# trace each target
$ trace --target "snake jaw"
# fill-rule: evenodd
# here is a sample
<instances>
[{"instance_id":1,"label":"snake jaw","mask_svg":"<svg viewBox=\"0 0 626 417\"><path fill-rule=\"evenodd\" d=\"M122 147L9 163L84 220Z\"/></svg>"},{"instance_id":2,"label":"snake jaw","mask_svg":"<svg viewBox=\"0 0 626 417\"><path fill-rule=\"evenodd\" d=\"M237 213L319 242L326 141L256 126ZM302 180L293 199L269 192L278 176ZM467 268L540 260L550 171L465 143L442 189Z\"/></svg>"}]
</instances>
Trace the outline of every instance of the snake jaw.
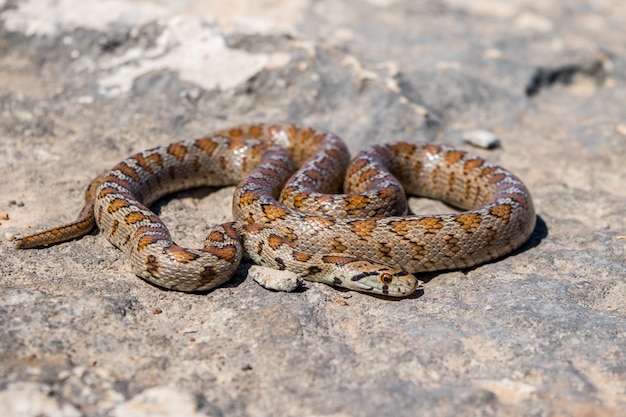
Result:
<instances>
[{"instance_id":1,"label":"snake jaw","mask_svg":"<svg viewBox=\"0 0 626 417\"><path fill-rule=\"evenodd\" d=\"M368 291L373 291L374 289L374 287L368 285L362 282L357 282L359 281L353 283L353 285L359 289L357 290Z\"/></svg>"},{"instance_id":2,"label":"snake jaw","mask_svg":"<svg viewBox=\"0 0 626 417\"><path fill-rule=\"evenodd\" d=\"M346 280L342 286L358 291L362 291L381 295L397 297L403 297L411 294L417 289L420 283L415 276L397 267L392 267L367 261L359 261L351 264L352 268L348 271L349 280Z\"/></svg>"},{"instance_id":3,"label":"snake jaw","mask_svg":"<svg viewBox=\"0 0 626 417\"><path fill-rule=\"evenodd\" d=\"M400 275L391 275L386 272L382 273L377 273L366 278L361 281L350 281L350 287L357 291L363 291L381 295L397 297L404 297L409 295L415 291L419 286L420 282L411 274L401 271ZM389 280L389 275L393 276L390 282Z\"/></svg>"}]
</instances>

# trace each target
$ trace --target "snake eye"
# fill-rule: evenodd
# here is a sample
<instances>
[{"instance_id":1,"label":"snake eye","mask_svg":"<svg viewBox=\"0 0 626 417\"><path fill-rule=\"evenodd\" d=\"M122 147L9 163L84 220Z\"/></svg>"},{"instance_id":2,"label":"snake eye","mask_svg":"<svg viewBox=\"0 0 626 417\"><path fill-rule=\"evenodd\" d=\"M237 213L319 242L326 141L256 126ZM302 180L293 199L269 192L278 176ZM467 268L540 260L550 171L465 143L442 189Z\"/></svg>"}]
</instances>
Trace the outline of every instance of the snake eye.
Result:
<instances>
[{"instance_id":1,"label":"snake eye","mask_svg":"<svg viewBox=\"0 0 626 417\"><path fill-rule=\"evenodd\" d=\"M383 273L381 276L381 281L386 284L388 284L392 283L393 279L392 275L388 273Z\"/></svg>"}]
</instances>

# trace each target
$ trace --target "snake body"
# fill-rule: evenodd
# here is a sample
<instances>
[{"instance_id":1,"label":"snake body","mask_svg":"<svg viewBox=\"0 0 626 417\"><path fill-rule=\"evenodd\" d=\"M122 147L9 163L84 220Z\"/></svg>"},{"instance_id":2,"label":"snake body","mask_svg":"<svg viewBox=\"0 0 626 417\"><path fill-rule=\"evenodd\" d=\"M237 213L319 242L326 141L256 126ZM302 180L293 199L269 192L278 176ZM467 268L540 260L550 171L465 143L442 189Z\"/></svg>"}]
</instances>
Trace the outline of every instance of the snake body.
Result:
<instances>
[{"instance_id":1,"label":"snake body","mask_svg":"<svg viewBox=\"0 0 626 417\"><path fill-rule=\"evenodd\" d=\"M199 139L182 141L140 152L124 160L92 182L85 193L86 204L75 222L14 240L17 248L36 247L67 240L87 233L96 223L109 241L125 253L135 274L159 286L182 291L199 291L213 288L230 279L244 255L264 266L291 271L306 279L366 292L403 297L414 291L418 282L413 274L425 271L465 268L503 256L521 246L532 233L535 223L534 207L528 190L514 174L473 154L436 144L411 144L403 142L374 146L358 154L351 163L344 143L332 133L294 125L254 124L220 131ZM233 200L234 221L217 226L209 233L202 249L183 248L174 243L166 227L147 206L166 194L201 185L224 186L237 184ZM466 211L451 214L407 215L405 192L441 200ZM341 190L341 180L345 194L334 194Z\"/></svg>"}]
</instances>

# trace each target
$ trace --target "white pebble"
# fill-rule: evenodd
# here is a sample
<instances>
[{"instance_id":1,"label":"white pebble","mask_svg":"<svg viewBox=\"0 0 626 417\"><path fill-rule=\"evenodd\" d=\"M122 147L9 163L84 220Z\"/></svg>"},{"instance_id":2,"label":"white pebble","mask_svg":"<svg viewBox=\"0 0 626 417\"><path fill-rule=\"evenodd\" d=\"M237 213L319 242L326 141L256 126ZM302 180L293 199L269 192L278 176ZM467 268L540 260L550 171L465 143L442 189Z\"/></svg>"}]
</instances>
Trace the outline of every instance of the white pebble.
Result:
<instances>
[{"instance_id":1,"label":"white pebble","mask_svg":"<svg viewBox=\"0 0 626 417\"><path fill-rule=\"evenodd\" d=\"M293 272L286 270L281 271L266 267L254 265L249 270L249 276L251 276L253 280L263 287L271 290L285 292L292 292L299 288L301 284L301 279Z\"/></svg>"},{"instance_id":2,"label":"white pebble","mask_svg":"<svg viewBox=\"0 0 626 417\"><path fill-rule=\"evenodd\" d=\"M472 131L464 132L462 136L465 142L474 146L486 149L491 149L496 148L500 146L500 141L496 135L491 132L484 130L474 130Z\"/></svg>"},{"instance_id":3,"label":"white pebble","mask_svg":"<svg viewBox=\"0 0 626 417\"><path fill-rule=\"evenodd\" d=\"M181 416L198 417L207 415L199 412L197 408L197 400L191 393L175 390L171 388L161 387L149 388L127 401L114 408L109 414L115 417L142 417L155 416L168 417Z\"/></svg>"}]
</instances>

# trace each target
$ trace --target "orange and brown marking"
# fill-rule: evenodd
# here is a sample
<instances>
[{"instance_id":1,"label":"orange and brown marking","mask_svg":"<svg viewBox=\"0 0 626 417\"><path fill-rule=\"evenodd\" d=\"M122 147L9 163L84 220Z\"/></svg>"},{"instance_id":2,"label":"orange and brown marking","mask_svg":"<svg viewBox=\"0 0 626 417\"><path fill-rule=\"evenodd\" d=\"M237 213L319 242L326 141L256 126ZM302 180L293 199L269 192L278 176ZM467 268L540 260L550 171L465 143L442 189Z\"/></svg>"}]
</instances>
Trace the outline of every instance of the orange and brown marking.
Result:
<instances>
[{"instance_id":1,"label":"orange and brown marking","mask_svg":"<svg viewBox=\"0 0 626 417\"><path fill-rule=\"evenodd\" d=\"M474 188L473 185L473 180L468 178L465 182L464 199L465 201L469 201ZM477 197L477 195L475 195L474 200L474 202Z\"/></svg>"},{"instance_id":2,"label":"orange and brown marking","mask_svg":"<svg viewBox=\"0 0 626 417\"><path fill-rule=\"evenodd\" d=\"M239 201L238 201L241 206L248 206L252 204L258 200L258 197L254 191L247 191L245 192L239 196Z\"/></svg>"},{"instance_id":3,"label":"orange and brown marking","mask_svg":"<svg viewBox=\"0 0 626 417\"><path fill-rule=\"evenodd\" d=\"M149 219L149 217L144 214L140 212L129 212L131 213L127 213L124 217L124 221L128 224L131 225Z\"/></svg>"},{"instance_id":4,"label":"orange and brown marking","mask_svg":"<svg viewBox=\"0 0 626 417\"><path fill-rule=\"evenodd\" d=\"M302 219L314 228L317 229L326 229L333 226L337 223L332 217L307 216Z\"/></svg>"},{"instance_id":5,"label":"orange and brown marking","mask_svg":"<svg viewBox=\"0 0 626 417\"><path fill-rule=\"evenodd\" d=\"M227 136L228 136L232 138L239 139L243 137L244 135L244 131L240 128L233 128L229 130L228 129Z\"/></svg>"},{"instance_id":6,"label":"orange and brown marking","mask_svg":"<svg viewBox=\"0 0 626 417\"><path fill-rule=\"evenodd\" d=\"M443 228L445 223L442 219L435 217L425 217L427 218L422 218L418 220L418 221L424 229L425 233L430 234L436 234Z\"/></svg>"},{"instance_id":7,"label":"orange and brown marking","mask_svg":"<svg viewBox=\"0 0 626 417\"><path fill-rule=\"evenodd\" d=\"M338 265L346 265L357 261L356 257L348 256L334 255L330 254L332 255L325 255L321 258L324 262Z\"/></svg>"},{"instance_id":8,"label":"orange and brown marking","mask_svg":"<svg viewBox=\"0 0 626 417\"><path fill-rule=\"evenodd\" d=\"M244 225L244 230L249 233L258 233L267 228L268 227L264 225L259 223L247 223L245 224Z\"/></svg>"},{"instance_id":9,"label":"orange and brown marking","mask_svg":"<svg viewBox=\"0 0 626 417\"><path fill-rule=\"evenodd\" d=\"M332 203L333 199L330 195L322 195L317 198L314 200L318 203L317 205L322 208L319 212L324 212L324 208L325 208L330 204ZM299 206L302 207L304 202L306 201L307 197L306 195L298 194L296 197L300 202ZM294 199L294 203L295 201L297 199ZM294 206L295 208L295 203Z\"/></svg>"},{"instance_id":10,"label":"orange and brown marking","mask_svg":"<svg viewBox=\"0 0 626 417\"><path fill-rule=\"evenodd\" d=\"M503 180L503 179L507 177L505 174L499 173L501 174L495 174L488 179L488 183L491 184L496 184Z\"/></svg>"},{"instance_id":11,"label":"orange and brown marking","mask_svg":"<svg viewBox=\"0 0 626 417\"><path fill-rule=\"evenodd\" d=\"M497 170L497 167L493 166L488 166L484 168L478 173L477 177L481 178L486 177L490 175L495 171Z\"/></svg>"},{"instance_id":12,"label":"orange and brown marking","mask_svg":"<svg viewBox=\"0 0 626 417\"><path fill-rule=\"evenodd\" d=\"M116 191L109 193L126 194L118 189L122 187L125 191L133 189L132 183L116 176L110 173L104 178L103 182L108 183L115 183L118 187L118 188L114 188L106 186L101 190L99 195L107 195L101 191L108 190L112 189Z\"/></svg>"},{"instance_id":13,"label":"orange and brown marking","mask_svg":"<svg viewBox=\"0 0 626 417\"><path fill-rule=\"evenodd\" d=\"M426 144L424 147L424 151L433 155L436 155L440 153L442 148L441 147L440 145L430 144Z\"/></svg>"},{"instance_id":14,"label":"orange and brown marking","mask_svg":"<svg viewBox=\"0 0 626 417\"><path fill-rule=\"evenodd\" d=\"M121 172L126 176L129 177L136 182L139 182L141 179L137 171L133 167L129 166L125 163L119 163L114 169L115 171L115 169Z\"/></svg>"},{"instance_id":15,"label":"orange and brown marking","mask_svg":"<svg viewBox=\"0 0 626 417\"><path fill-rule=\"evenodd\" d=\"M207 156L211 157L214 153L218 146L218 142L217 144L214 140L207 138L203 138L202 139L198 139L195 143L197 147L203 151Z\"/></svg>"},{"instance_id":16,"label":"orange and brown marking","mask_svg":"<svg viewBox=\"0 0 626 417\"><path fill-rule=\"evenodd\" d=\"M393 247L394 245L390 242L380 242L378 243L377 244L377 249L383 258L388 259L392 258Z\"/></svg>"},{"instance_id":17,"label":"orange and brown marking","mask_svg":"<svg viewBox=\"0 0 626 417\"><path fill-rule=\"evenodd\" d=\"M222 225L222 226L226 234L230 239L237 240L239 239L239 233L235 222L229 222Z\"/></svg>"},{"instance_id":18,"label":"orange and brown marking","mask_svg":"<svg viewBox=\"0 0 626 417\"><path fill-rule=\"evenodd\" d=\"M479 158L474 158L476 159L471 159L466 161L463 169L465 174L468 174L472 171L482 166L485 162L484 160Z\"/></svg>"},{"instance_id":19,"label":"orange and brown marking","mask_svg":"<svg viewBox=\"0 0 626 417\"><path fill-rule=\"evenodd\" d=\"M424 170L424 166L422 162L416 161L413 164L412 170L413 176L413 181L417 181L422 174Z\"/></svg>"},{"instance_id":20,"label":"orange and brown marking","mask_svg":"<svg viewBox=\"0 0 626 417\"><path fill-rule=\"evenodd\" d=\"M361 210L367 207L371 200L368 197L356 194L354 195L350 195L346 196L345 200L345 208L348 212L356 210Z\"/></svg>"},{"instance_id":21,"label":"orange and brown marking","mask_svg":"<svg viewBox=\"0 0 626 417\"><path fill-rule=\"evenodd\" d=\"M332 163L326 164L321 163L320 165L319 161L316 165L318 169L310 169L306 170L306 174L303 179L304 180L310 183L313 183L314 181L322 179L327 169L328 168L323 165L332 165Z\"/></svg>"},{"instance_id":22,"label":"orange and brown marking","mask_svg":"<svg viewBox=\"0 0 626 417\"><path fill-rule=\"evenodd\" d=\"M114 236L117 231L119 227L119 221L115 219L112 223L110 233L109 231L109 236Z\"/></svg>"},{"instance_id":23,"label":"orange and brown marking","mask_svg":"<svg viewBox=\"0 0 626 417\"><path fill-rule=\"evenodd\" d=\"M361 158L359 158L352 163L350 169L350 174L360 171L369 166L369 162L365 159Z\"/></svg>"},{"instance_id":24,"label":"orange and brown marking","mask_svg":"<svg viewBox=\"0 0 626 417\"><path fill-rule=\"evenodd\" d=\"M116 212L121 209L129 207L129 203L123 199L118 198L111 201L107 207L107 211L112 214ZM104 189L101 191L105 191Z\"/></svg>"},{"instance_id":25,"label":"orange and brown marking","mask_svg":"<svg viewBox=\"0 0 626 417\"><path fill-rule=\"evenodd\" d=\"M386 201L395 201L395 200L399 194L399 190L398 187L394 186L387 186L387 187L380 189L378 194L380 198Z\"/></svg>"},{"instance_id":26,"label":"orange and brown marking","mask_svg":"<svg viewBox=\"0 0 626 417\"><path fill-rule=\"evenodd\" d=\"M309 168L303 171L307 173L303 177L305 178L311 175L315 178L319 178L321 176L325 174L328 169L332 169L334 162L330 157L326 156L322 158L317 158Z\"/></svg>"},{"instance_id":27,"label":"orange and brown marking","mask_svg":"<svg viewBox=\"0 0 626 417\"><path fill-rule=\"evenodd\" d=\"M501 204L495 206L490 209L490 213L495 216L502 220L507 221L509 220L511 216L512 208L510 205L506 204Z\"/></svg>"},{"instance_id":28,"label":"orange and brown marking","mask_svg":"<svg viewBox=\"0 0 626 417\"><path fill-rule=\"evenodd\" d=\"M272 234L268 237L267 241L268 245L273 249L276 250L285 243L285 240L281 237L277 235L273 234Z\"/></svg>"},{"instance_id":29,"label":"orange and brown marking","mask_svg":"<svg viewBox=\"0 0 626 417\"><path fill-rule=\"evenodd\" d=\"M146 161L150 162L150 163L158 166L161 167L163 166L163 159L161 155L157 153L152 153L154 154L149 155L146 157ZM148 170L150 171L149 167ZM143 164L142 167L143 169Z\"/></svg>"},{"instance_id":30,"label":"orange and brown marking","mask_svg":"<svg viewBox=\"0 0 626 417\"><path fill-rule=\"evenodd\" d=\"M200 274L202 284L207 284L211 282L217 275L217 271L215 267L210 265L204 265Z\"/></svg>"},{"instance_id":31,"label":"orange and brown marking","mask_svg":"<svg viewBox=\"0 0 626 417\"><path fill-rule=\"evenodd\" d=\"M273 222L277 220L284 220L287 216L287 212L279 206L267 204L262 206L263 211L269 222Z\"/></svg>"},{"instance_id":32,"label":"orange and brown marking","mask_svg":"<svg viewBox=\"0 0 626 417\"><path fill-rule=\"evenodd\" d=\"M312 257L312 255L302 252L297 251L293 251L292 254L292 255L296 261L302 262L306 262L310 260Z\"/></svg>"},{"instance_id":33,"label":"orange and brown marking","mask_svg":"<svg viewBox=\"0 0 626 417\"><path fill-rule=\"evenodd\" d=\"M237 248L233 244L227 245L222 247L210 246L201 250L208 253L209 253L224 261L229 262L236 259L238 254Z\"/></svg>"},{"instance_id":34,"label":"orange and brown marking","mask_svg":"<svg viewBox=\"0 0 626 417\"><path fill-rule=\"evenodd\" d=\"M339 149L335 148L331 148L326 151L326 155L328 156L327 160L332 163L333 161L342 159L341 152Z\"/></svg>"},{"instance_id":35,"label":"orange and brown marking","mask_svg":"<svg viewBox=\"0 0 626 417\"><path fill-rule=\"evenodd\" d=\"M309 267L308 267L305 273L304 272L304 276L312 276L318 274L322 272L322 269L319 267L314 265ZM338 278L334 278L335 282L336 284L338 279ZM341 280L339 280L339 283L341 283Z\"/></svg>"},{"instance_id":36,"label":"orange and brown marking","mask_svg":"<svg viewBox=\"0 0 626 417\"><path fill-rule=\"evenodd\" d=\"M293 243L297 242L298 238L298 236L292 228L286 227L281 230L281 235L287 243Z\"/></svg>"},{"instance_id":37,"label":"orange and brown marking","mask_svg":"<svg viewBox=\"0 0 626 417\"><path fill-rule=\"evenodd\" d=\"M460 251L462 249L459 245L460 241L456 236L452 235L447 235L442 238L444 239L446 248L451 252L456 253Z\"/></svg>"},{"instance_id":38,"label":"orange and brown marking","mask_svg":"<svg viewBox=\"0 0 626 417\"><path fill-rule=\"evenodd\" d=\"M446 193L451 195L454 191L456 183L457 177L455 172L450 172L448 177Z\"/></svg>"},{"instance_id":39,"label":"orange and brown marking","mask_svg":"<svg viewBox=\"0 0 626 417\"><path fill-rule=\"evenodd\" d=\"M377 224L374 219L367 219L363 220L357 220L350 222L350 228L360 239L367 240L371 239L376 228Z\"/></svg>"},{"instance_id":40,"label":"orange and brown marking","mask_svg":"<svg viewBox=\"0 0 626 417\"><path fill-rule=\"evenodd\" d=\"M143 155L144 154L139 153L132 156L131 158L135 160L142 169L148 171L148 172L152 172L150 165L146 159Z\"/></svg>"},{"instance_id":41,"label":"orange and brown marking","mask_svg":"<svg viewBox=\"0 0 626 417\"><path fill-rule=\"evenodd\" d=\"M404 220L396 220L398 221L393 221L388 224L390 225L393 232L394 232L398 235L403 237L407 235L410 231L411 227L409 222Z\"/></svg>"},{"instance_id":42,"label":"orange and brown marking","mask_svg":"<svg viewBox=\"0 0 626 417\"><path fill-rule=\"evenodd\" d=\"M264 133L263 128L259 125L253 125L248 127L248 135L249 137L257 139L261 137Z\"/></svg>"},{"instance_id":43,"label":"orange and brown marking","mask_svg":"<svg viewBox=\"0 0 626 417\"><path fill-rule=\"evenodd\" d=\"M207 240L214 242L224 242L226 239L224 233L218 230L214 230L209 233L209 234L206 239Z\"/></svg>"},{"instance_id":44,"label":"orange and brown marking","mask_svg":"<svg viewBox=\"0 0 626 417\"><path fill-rule=\"evenodd\" d=\"M149 255L146 259L145 264L146 268L146 272L152 276L158 276L160 272L160 266L157 259L154 255Z\"/></svg>"},{"instance_id":45,"label":"orange and brown marking","mask_svg":"<svg viewBox=\"0 0 626 417\"><path fill-rule=\"evenodd\" d=\"M198 173L202 168L202 164L199 158L198 156L194 157L192 164L192 170L196 173Z\"/></svg>"},{"instance_id":46,"label":"orange and brown marking","mask_svg":"<svg viewBox=\"0 0 626 417\"><path fill-rule=\"evenodd\" d=\"M172 260L176 262L184 263L188 263L198 259L198 255L188 250L177 245L172 245L164 248L164 253Z\"/></svg>"},{"instance_id":47,"label":"orange and brown marking","mask_svg":"<svg viewBox=\"0 0 626 417\"><path fill-rule=\"evenodd\" d=\"M518 193L508 193L503 195L499 195L498 197L503 198L509 198L516 202L521 206L525 208L528 206L528 200L522 195Z\"/></svg>"},{"instance_id":48,"label":"orange and brown marking","mask_svg":"<svg viewBox=\"0 0 626 417\"><path fill-rule=\"evenodd\" d=\"M176 167L172 165L172 166L169 167L168 172L170 179L175 180L177 179L177 172Z\"/></svg>"},{"instance_id":49,"label":"orange and brown marking","mask_svg":"<svg viewBox=\"0 0 626 417\"><path fill-rule=\"evenodd\" d=\"M260 241L256 242L256 254L260 257L263 251L264 243L262 240L258 240Z\"/></svg>"},{"instance_id":50,"label":"orange and brown marking","mask_svg":"<svg viewBox=\"0 0 626 417\"><path fill-rule=\"evenodd\" d=\"M102 224L102 217L104 213L104 209L102 205L100 205L97 210L94 210L94 214L97 224L100 225Z\"/></svg>"},{"instance_id":51,"label":"orange and brown marking","mask_svg":"<svg viewBox=\"0 0 626 417\"><path fill-rule=\"evenodd\" d=\"M362 182L366 182L371 181L371 180L379 175L379 171L373 168L365 171L360 174L359 180Z\"/></svg>"},{"instance_id":52,"label":"orange and brown marking","mask_svg":"<svg viewBox=\"0 0 626 417\"><path fill-rule=\"evenodd\" d=\"M224 156L222 156L218 158L218 165L222 171L226 171L228 169L229 163L229 158Z\"/></svg>"},{"instance_id":53,"label":"orange and brown marking","mask_svg":"<svg viewBox=\"0 0 626 417\"><path fill-rule=\"evenodd\" d=\"M486 242L487 246L491 246L494 242L498 242L498 234L496 230L490 230L485 234L483 234L483 241Z\"/></svg>"},{"instance_id":54,"label":"orange and brown marking","mask_svg":"<svg viewBox=\"0 0 626 417\"><path fill-rule=\"evenodd\" d=\"M289 125L288 124L287 129L278 129L280 130L284 130L288 137L291 139L295 138L298 134L300 130L299 128L293 125Z\"/></svg>"},{"instance_id":55,"label":"orange and brown marking","mask_svg":"<svg viewBox=\"0 0 626 417\"><path fill-rule=\"evenodd\" d=\"M318 144L324 140L326 139L326 134L322 132L318 132L312 137L311 142L313 144Z\"/></svg>"},{"instance_id":56,"label":"orange and brown marking","mask_svg":"<svg viewBox=\"0 0 626 417\"><path fill-rule=\"evenodd\" d=\"M173 143L168 146L167 151L170 155L172 155L175 159L179 161L183 161L188 151L186 147L186 146L183 145L179 143Z\"/></svg>"},{"instance_id":57,"label":"orange and brown marking","mask_svg":"<svg viewBox=\"0 0 626 417\"><path fill-rule=\"evenodd\" d=\"M436 185L438 185L438 179L440 178L442 171L442 167L439 165L435 165L432 169L431 178L430 180Z\"/></svg>"},{"instance_id":58,"label":"orange and brown marking","mask_svg":"<svg viewBox=\"0 0 626 417\"><path fill-rule=\"evenodd\" d=\"M414 242L411 242L411 249L413 253L412 259L416 260L420 260L427 256L429 252L424 245L419 244Z\"/></svg>"},{"instance_id":59,"label":"orange and brown marking","mask_svg":"<svg viewBox=\"0 0 626 417\"><path fill-rule=\"evenodd\" d=\"M335 237L334 239L329 242L328 243L328 248L329 246L331 252L336 253L341 253L346 252L347 248L345 240L339 237Z\"/></svg>"},{"instance_id":60,"label":"orange and brown marking","mask_svg":"<svg viewBox=\"0 0 626 417\"><path fill-rule=\"evenodd\" d=\"M415 151L415 146L410 144L406 142L400 142L389 146L389 149L394 152L400 154L412 155Z\"/></svg>"},{"instance_id":61,"label":"orange and brown marking","mask_svg":"<svg viewBox=\"0 0 626 417\"><path fill-rule=\"evenodd\" d=\"M469 213L465 214L458 214L454 219L466 233L472 233L476 231L482 222L483 219L481 214L476 213Z\"/></svg>"},{"instance_id":62,"label":"orange and brown marking","mask_svg":"<svg viewBox=\"0 0 626 417\"><path fill-rule=\"evenodd\" d=\"M466 152L453 150L445 153L444 158L447 164L451 165L456 163L461 160L464 156Z\"/></svg>"},{"instance_id":63,"label":"orange and brown marking","mask_svg":"<svg viewBox=\"0 0 626 417\"><path fill-rule=\"evenodd\" d=\"M138 240L137 247L137 251L141 251L147 248L151 245L157 242L161 239L162 239L162 236L156 235L144 235Z\"/></svg>"},{"instance_id":64,"label":"orange and brown marking","mask_svg":"<svg viewBox=\"0 0 626 417\"><path fill-rule=\"evenodd\" d=\"M242 136L240 136L232 137L228 136L228 146L230 150L234 152L235 151L239 152L243 149L249 148L248 147L247 143L248 139Z\"/></svg>"},{"instance_id":65,"label":"orange and brown marking","mask_svg":"<svg viewBox=\"0 0 626 417\"><path fill-rule=\"evenodd\" d=\"M302 142L303 141L304 142L309 140L313 135L315 131L311 128L307 128L301 130L299 135Z\"/></svg>"}]
</instances>

